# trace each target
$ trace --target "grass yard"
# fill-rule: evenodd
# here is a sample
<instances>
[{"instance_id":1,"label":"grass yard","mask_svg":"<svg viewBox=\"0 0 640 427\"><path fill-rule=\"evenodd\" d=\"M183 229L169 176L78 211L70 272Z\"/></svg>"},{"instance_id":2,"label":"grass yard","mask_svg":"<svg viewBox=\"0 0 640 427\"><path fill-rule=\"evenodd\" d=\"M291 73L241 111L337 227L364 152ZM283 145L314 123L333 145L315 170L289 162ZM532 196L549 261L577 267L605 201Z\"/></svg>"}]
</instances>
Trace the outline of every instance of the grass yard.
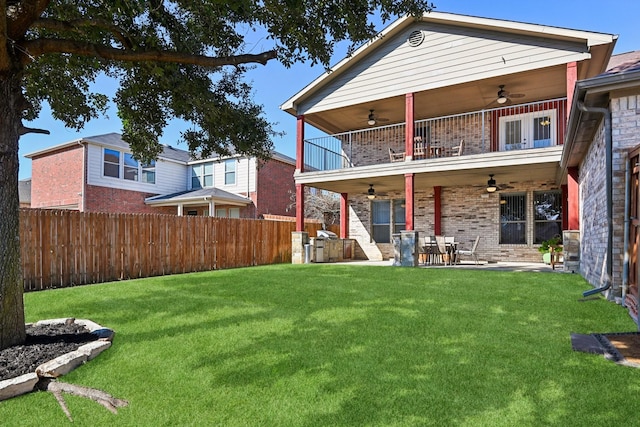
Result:
<instances>
[{"instance_id":1,"label":"grass yard","mask_svg":"<svg viewBox=\"0 0 640 427\"><path fill-rule=\"evenodd\" d=\"M329 265L278 265L136 280L25 294L27 321L64 317L88 318L117 331L113 346L94 360L63 377L63 381L102 389L131 403L116 416L90 400L70 396L66 398L76 425L85 426L584 426L631 425L639 419L640 370L619 366L599 356L571 351L570 332L624 332L636 330L625 309L604 300L579 301L588 286L578 275ZM45 427L70 424L51 394L38 392L0 403L0 425Z\"/></svg>"}]
</instances>

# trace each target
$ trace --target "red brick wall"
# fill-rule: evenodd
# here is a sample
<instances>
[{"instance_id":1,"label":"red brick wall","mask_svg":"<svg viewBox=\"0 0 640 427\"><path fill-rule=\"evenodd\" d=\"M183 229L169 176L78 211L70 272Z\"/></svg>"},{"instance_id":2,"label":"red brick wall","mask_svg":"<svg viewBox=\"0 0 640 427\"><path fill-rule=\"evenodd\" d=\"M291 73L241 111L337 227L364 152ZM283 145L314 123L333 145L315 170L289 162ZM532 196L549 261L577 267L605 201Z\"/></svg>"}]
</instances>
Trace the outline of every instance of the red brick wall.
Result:
<instances>
[{"instance_id":1,"label":"red brick wall","mask_svg":"<svg viewBox=\"0 0 640 427\"><path fill-rule=\"evenodd\" d=\"M177 207L155 207L144 204L144 199L157 194L139 192L106 187L87 185L86 188L85 211L90 212L125 213L144 213L167 214L177 215Z\"/></svg>"},{"instance_id":2,"label":"red brick wall","mask_svg":"<svg viewBox=\"0 0 640 427\"><path fill-rule=\"evenodd\" d=\"M257 171L257 195L252 195L251 198L254 202L256 206L256 216L259 217L263 214L291 215L291 211L287 211L287 207L292 203L290 194L295 193L295 185L293 175L296 166L275 160L270 160L259 167Z\"/></svg>"},{"instance_id":3,"label":"red brick wall","mask_svg":"<svg viewBox=\"0 0 640 427\"><path fill-rule=\"evenodd\" d=\"M32 158L32 172L31 207L38 208L52 208L70 205L77 205L81 210L81 198L83 178L83 154L84 146L78 145L59 150L55 152Z\"/></svg>"}]
</instances>

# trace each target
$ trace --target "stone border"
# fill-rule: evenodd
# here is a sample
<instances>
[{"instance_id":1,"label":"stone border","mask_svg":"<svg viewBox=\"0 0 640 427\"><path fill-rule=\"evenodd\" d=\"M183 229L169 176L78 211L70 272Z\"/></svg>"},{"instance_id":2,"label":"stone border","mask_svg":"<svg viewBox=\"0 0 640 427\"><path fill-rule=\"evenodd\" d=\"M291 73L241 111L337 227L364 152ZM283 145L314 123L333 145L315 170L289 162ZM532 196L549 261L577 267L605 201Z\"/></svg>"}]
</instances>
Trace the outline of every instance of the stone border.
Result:
<instances>
[{"instance_id":1,"label":"stone border","mask_svg":"<svg viewBox=\"0 0 640 427\"><path fill-rule=\"evenodd\" d=\"M57 378L70 372L77 367L96 357L103 351L110 347L115 334L113 330L105 328L90 320L69 318L61 318L38 321L33 325L51 325L75 323L85 327L89 332L98 336L98 340L83 345L76 350L60 356L37 367L35 372L6 380L0 381L0 401L4 400L33 391L40 378Z\"/></svg>"}]
</instances>

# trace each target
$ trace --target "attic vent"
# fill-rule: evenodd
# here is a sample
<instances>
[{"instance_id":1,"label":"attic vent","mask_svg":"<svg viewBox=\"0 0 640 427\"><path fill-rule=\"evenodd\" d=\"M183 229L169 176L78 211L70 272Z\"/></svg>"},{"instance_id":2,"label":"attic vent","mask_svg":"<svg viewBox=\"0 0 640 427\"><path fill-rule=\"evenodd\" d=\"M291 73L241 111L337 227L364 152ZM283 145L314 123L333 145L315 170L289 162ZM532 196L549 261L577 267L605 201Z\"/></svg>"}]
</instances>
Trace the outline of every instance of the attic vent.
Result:
<instances>
[{"instance_id":1,"label":"attic vent","mask_svg":"<svg viewBox=\"0 0 640 427\"><path fill-rule=\"evenodd\" d=\"M411 32L409 36L408 37L408 42L411 47L416 47L420 45L423 41L425 37L424 33L420 30L416 30L416 31Z\"/></svg>"}]
</instances>

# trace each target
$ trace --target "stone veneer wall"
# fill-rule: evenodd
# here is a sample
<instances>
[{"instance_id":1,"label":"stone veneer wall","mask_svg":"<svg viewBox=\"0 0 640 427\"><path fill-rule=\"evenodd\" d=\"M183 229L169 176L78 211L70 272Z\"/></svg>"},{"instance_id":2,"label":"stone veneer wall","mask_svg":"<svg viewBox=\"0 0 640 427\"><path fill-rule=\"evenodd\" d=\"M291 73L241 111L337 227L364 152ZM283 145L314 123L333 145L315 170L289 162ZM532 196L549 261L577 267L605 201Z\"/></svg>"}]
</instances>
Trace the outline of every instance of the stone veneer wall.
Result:
<instances>
[{"instance_id":1,"label":"stone veneer wall","mask_svg":"<svg viewBox=\"0 0 640 427\"><path fill-rule=\"evenodd\" d=\"M537 249L539 245L533 245L533 191L559 190L552 177L546 182L509 183L512 188L505 189L503 193L527 193L527 208L531 218L527 224L527 245L499 245L499 193L488 194L483 187L442 187L442 207L441 230L443 235L454 236L462 248L471 249L477 235L481 236L477 251L481 260L488 261L541 262L541 256ZM371 220L370 215L371 210L370 201L364 196L350 197L350 212L349 237L357 240L358 246L356 257L375 260L393 258L393 244L377 244L370 239ZM420 232L421 237L434 234L434 206L433 189L416 191L415 197L414 220L415 230ZM404 192L389 192L381 199L404 199Z\"/></svg>"},{"instance_id":2,"label":"stone veneer wall","mask_svg":"<svg viewBox=\"0 0 640 427\"><path fill-rule=\"evenodd\" d=\"M606 277L607 228L606 215L606 175L604 131L604 121L602 121L594 139L581 165L579 174L581 199L581 273L591 285L598 287L604 284ZM640 145L640 95L612 98L610 106L612 114L613 162L614 175L613 180L613 259L612 296L620 296L623 262L624 198L627 151Z\"/></svg>"}]
</instances>

